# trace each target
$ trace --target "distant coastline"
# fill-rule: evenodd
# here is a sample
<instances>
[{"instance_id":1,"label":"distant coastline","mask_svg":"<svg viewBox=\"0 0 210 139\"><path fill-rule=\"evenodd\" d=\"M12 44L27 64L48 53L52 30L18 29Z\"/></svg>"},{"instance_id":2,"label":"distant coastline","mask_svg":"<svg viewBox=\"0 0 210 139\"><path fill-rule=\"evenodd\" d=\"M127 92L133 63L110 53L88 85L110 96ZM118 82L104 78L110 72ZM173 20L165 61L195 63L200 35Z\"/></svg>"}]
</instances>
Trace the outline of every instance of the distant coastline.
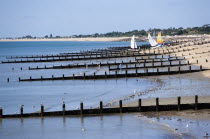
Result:
<instances>
[{"instance_id":1,"label":"distant coastline","mask_svg":"<svg viewBox=\"0 0 210 139\"><path fill-rule=\"evenodd\" d=\"M131 39L131 37L85 37L87 38L83 37L85 38L28 38L12 39L0 39L0 42L12 42L35 41L106 41L115 42L120 41L118 42L126 41L130 41ZM197 35L183 35L167 36L162 36L163 40L166 41L176 40L183 39L195 38L200 38L204 37L205 38L210 36L210 35L201 35L195 34ZM142 36L140 37L136 37L136 40L137 42L148 41L147 38L147 36Z\"/></svg>"},{"instance_id":2,"label":"distant coastline","mask_svg":"<svg viewBox=\"0 0 210 139\"><path fill-rule=\"evenodd\" d=\"M9 42L7 41L11 42L14 41L12 42L25 41L123 41L130 40L130 37L102 37L98 38L44 38L28 39L0 39L0 42Z\"/></svg>"}]
</instances>

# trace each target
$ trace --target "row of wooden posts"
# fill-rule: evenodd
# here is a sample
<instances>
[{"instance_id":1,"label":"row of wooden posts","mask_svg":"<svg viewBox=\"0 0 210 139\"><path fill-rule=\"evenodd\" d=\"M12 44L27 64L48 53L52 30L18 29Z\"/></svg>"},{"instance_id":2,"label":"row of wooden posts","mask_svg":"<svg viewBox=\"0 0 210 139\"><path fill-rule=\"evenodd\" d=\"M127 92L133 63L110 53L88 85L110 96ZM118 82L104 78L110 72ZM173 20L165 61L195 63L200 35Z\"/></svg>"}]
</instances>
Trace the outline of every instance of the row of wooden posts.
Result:
<instances>
[{"instance_id":1,"label":"row of wooden posts","mask_svg":"<svg viewBox=\"0 0 210 139\"><path fill-rule=\"evenodd\" d=\"M131 111L133 112L141 112L154 111L154 109L144 109L144 107L147 108L151 107L152 108L154 106L142 106L142 99L138 99L138 106L136 107L123 107L123 103L122 100L119 100L119 107L111 108L103 108L103 103L104 102L100 101L99 107L92 109L84 109L84 105L82 101L80 104L80 106L79 110L71 110L73 115L82 115L86 113L83 111L90 111L87 113L95 114L112 113L126 113L130 111L129 108L131 109L135 108L135 111ZM25 113L24 115L24 110L23 105L20 105L20 114L11 114L3 115L3 110L0 106L0 118L5 118L14 117L12 118L19 117L23 117L40 116L64 116L69 114L65 113L69 110L66 110L66 106L65 102L63 102L62 107L62 111L55 111L55 115L53 115L53 112L46 112L44 110L44 106L42 103L40 108L40 112L38 115L34 113ZM181 96L177 97L177 104L171 105L172 104L164 105L160 105L159 101L159 97L155 99L156 104L155 107L155 111L161 111L176 110L180 111L181 110L191 109L193 107L185 106L188 104L181 104ZM206 105L200 105L200 107L199 108L198 97L199 96L195 95L194 103L191 104L194 105L194 110L203 109L207 108L210 109L210 107L208 107L210 104L210 103L200 103ZM165 106L166 107L161 107L161 106ZM176 108L176 109L173 108L177 107ZM114 109L115 111L112 110ZM95 112L93 111L96 110ZM73 112L75 111L76 113ZM108 110L110 109L110 111ZM47 114L49 113L49 115Z\"/></svg>"},{"instance_id":2,"label":"row of wooden posts","mask_svg":"<svg viewBox=\"0 0 210 139\"><path fill-rule=\"evenodd\" d=\"M42 60L43 59L38 60L32 59L34 60L23 60L21 59L20 61L14 60L16 61L2 61L2 63L20 63L35 62L45 62L60 61L76 60L94 59L98 59L111 58L129 57L141 56L154 55L160 55L160 53L156 53L156 51L154 51L153 54L149 52L150 53L145 53L144 51L144 54L142 54L138 52L138 54L134 54L134 53L131 55L121 55L121 53L118 57L118 55L110 56L104 56L102 55L101 57L97 57L97 54L96 57L91 57L91 54L90 57L85 57L85 56L82 58L79 57L79 56L76 58L68 58L66 56L64 60L62 57L62 60L59 56L59 59L54 59L54 56L53 59L47 59L49 58ZM164 50L162 54L168 54L170 53L168 49L168 53L164 53ZM186 49L188 50L186 51L192 50L190 49ZM192 49L193 51L195 48ZM172 52L173 53L176 51ZM185 51L184 49L183 51Z\"/></svg>"},{"instance_id":3,"label":"row of wooden posts","mask_svg":"<svg viewBox=\"0 0 210 139\"><path fill-rule=\"evenodd\" d=\"M42 78L32 78L31 75L29 79L21 79L19 76L19 81L35 81L52 80L66 80L83 79L100 79L117 78L133 77L146 76L163 75L177 74L186 73L196 72L201 71L208 70L210 69L203 69L202 66L202 64L198 70L192 70L192 68L193 67L189 66L189 70L181 70L181 67L178 67L178 71L171 71L170 67L168 67L166 72L160 72L158 67L156 72L149 72L147 68L145 73L139 73L137 69L135 73L132 73L128 74L128 70L125 70L125 74L118 74L118 71L115 71L115 74L107 74L106 70L104 73L104 75L96 75L94 71L94 74L92 75L85 76L87 75L84 72L82 76L75 76L75 74L74 74L71 76L65 76L63 73L62 77L55 77L53 74L51 78L43 78L43 76L40 77ZM8 83L10 81L9 78L7 79Z\"/></svg>"}]
</instances>

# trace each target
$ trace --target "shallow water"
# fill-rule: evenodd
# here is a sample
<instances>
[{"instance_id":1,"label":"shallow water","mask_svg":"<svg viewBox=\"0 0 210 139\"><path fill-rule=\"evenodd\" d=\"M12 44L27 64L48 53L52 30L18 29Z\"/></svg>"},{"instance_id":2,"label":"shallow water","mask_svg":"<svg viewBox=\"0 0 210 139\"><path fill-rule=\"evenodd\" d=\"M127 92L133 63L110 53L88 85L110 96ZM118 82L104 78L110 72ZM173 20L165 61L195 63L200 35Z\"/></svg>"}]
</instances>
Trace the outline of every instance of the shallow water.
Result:
<instances>
[{"instance_id":1,"label":"shallow water","mask_svg":"<svg viewBox=\"0 0 210 139\"><path fill-rule=\"evenodd\" d=\"M18 82L18 77L25 78L29 78L29 76L36 77L44 76L42 77L61 76L65 73L65 77L74 73L79 75L85 72L91 74L97 70L97 74L101 74L108 69L103 67L99 71L98 67L94 68L90 68L51 70L28 70L28 67L62 65L82 62L80 61L74 61L72 62L33 63L15 64L0 64L0 106L3 106L3 114L10 114L19 113L20 104L24 104L24 112L35 112L40 110L40 104L43 103L46 111L62 110L61 109L62 102L65 101L67 110L72 109L78 109L80 101L84 101L84 108L95 107L99 106L99 100L103 100L104 104L113 102L121 99L130 98L129 96L134 95L134 97L128 101L133 101L139 98L171 97L195 95L210 95L208 91L210 89L209 85L210 81L208 78L197 79L181 75L141 78L114 79L104 80L84 80L47 81L29 82ZM14 119L6 119L0 120L0 138L67 138L71 137L78 138L155 138L178 138L182 136L172 131L167 127L143 119L134 114L124 114L122 115L107 115L102 117L98 116L94 117L86 117L82 118L78 117L61 117L36 118ZM113 46L126 46L130 44L123 42L0 42L0 61L4 60L9 56L34 55L55 54L65 52L77 52L81 50L88 50ZM128 61L133 59L119 59L117 61L128 60ZM115 61L115 59L110 59L110 63ZM10 78L10 83L7 82L7 78ZM19 70L21 66L24 70ZM90 63L94 61L85 61ZM128 100L122 102L127 103ZM81 130L85 127L85 131ZM102 61L107 62L106 60L102 60ZM123 73L125 71L119 71ZM97 60L97 62L102 62ZM141 93L141 95L136 94Z\"/></svg>"},{"instance_id":2,"label":"shallow water","mask_svg":"<svg viewBox=\"0 0 210 139\"><path fill-rule=\"evenodd\" d=\"M139 138L144 139L153 138L157 139L176 138L182 138L179 134L171 131L167 128L158 124L152 123L152 124L148 121L143 119L135 114L125 114L121 115L103 116L79 117L58 117L50 118L52 117L42 118L35 118L13 119L3 119L0 123L0 137L3 137L5 139L9 139L13 138L18 139L32 139L43 138L41 139L49 138L53 139L60 138L71 138L80 139L78 138L96 139L103 138L116 139Z\"/></svg>"}]
</instances>

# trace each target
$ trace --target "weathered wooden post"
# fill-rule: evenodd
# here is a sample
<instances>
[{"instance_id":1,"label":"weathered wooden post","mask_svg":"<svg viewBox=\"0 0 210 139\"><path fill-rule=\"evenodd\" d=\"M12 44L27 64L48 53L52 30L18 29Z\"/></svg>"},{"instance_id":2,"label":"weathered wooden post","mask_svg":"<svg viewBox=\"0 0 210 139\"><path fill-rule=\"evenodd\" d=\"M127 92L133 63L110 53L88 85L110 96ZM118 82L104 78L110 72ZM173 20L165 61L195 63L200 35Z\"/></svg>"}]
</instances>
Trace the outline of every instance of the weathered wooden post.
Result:
<instances>
[{"instance_id":1,"label":"weathered wooden post","mask_svg":"<svg viewBox=\"0 0 210 139\"><path fill-rule=\"evenodd\" d=\"M81 100L80 107L80 114L83 115L83 102Z\"/></svg>"},{"instance_id":2,"label":"weathered wooden post","mask_svg":"<svg viewBox=\"0 0 210 139\"><path fill-rule=\"evenodd\" d=\"M120 113L123 113L122 106L122 100L120 100L119 103Z\"/></svg>"},{"instance_id":3,"label":"weathered wooden post","mask_svg":"<svg viewBox=\"0 0 210 139\"><path fill-rule=\"evenodd\" d=\"M105 78L107 78L107 72L105 70Z\"/></svg>"},{"instance_id":4,"label":"weathered wooden post","mask_svg":"<svg viewBox=\"0 0 210 139\"><path fill-rule=\"evenodd\" d=\"M23 116L23 105L20 105L20 114L22 118Z\"/></svg>"},{"instance_id":5,"label":"weathered wooden post","mask_svg":"<svg viewBox=\"0 0 210 139\"><path fill-rule=\"evenodd\" d=\"M63 116L65 116L65 102L63 102L62 106Z\"/></svg>"},{"instance_id":6,"label":"weathered wooden post","mask_svg":"<svg viewBox=\"0 0 210 139\"><path fill-rule=\"evenodd\" d=\"M3 110L1 106L0 107L0 118L3 118Z\"/></svg>"},{"instance_id":7,"label":"weathered wooden post","mask_svg":"<svg viewBox=\"0 0 210 139\"><path fill-rule=\"evenodd\" d=\"M86 78L86 76L84 72L83 77L85 80Z\"/></svg>"},{"instance_id":8,"label":"weathered wooden post","mask_svg":"<svg viewBox=\"0 0 210 139\"><path fill-rule=\"evenodd\" d=\"M159 98L156 98L156 111L159 111Z\"/></svg>"},{"instance_id":9,"label":"weathered wooden post","mask_svg":"<svg viewBox=\"0 0 210 139\"><path fill-rule=\"evenodd\" d=\"M138 70L136 68L136 76L138 76Z\"/></svg>"},{"instance_id":10,"label":"weathered wooden post","mask_svg":"<svg viewBox=\"0 0 210 139\"><path fill-rule=\"evenodd\" d=\"M180 95L177 99L177 102L178 104L177 103L178 111L182 110L181 109L181 98Z\"/></svg>"},{"instance_id":11,"label":"weathered wooden post","mask_svg":"<svg viewBox=\"0 0 210 139\"><path fill-rule=\"evenodd\" d=\"M146 76L148 76L148 69L146 69Z\"/></svg>"},{"instance_id":12,"label":"weathered wooden post","mask_svg":"<svg viewBox=\"0 0 210 139\"><path fill-rule=\"evenodd\" d=\"M44 116L44 106L45 105L41 104L41 116Z\"/></svg>"},{"instance_id":13,"label":"weathered wooden post","mask_svg":"<svg viewBox=\"0 0 210 139\"><path fill-rule=\"evenodd\" d=\"M170 74L170 67L168 67L168 74Z\"/></svg>"},{"instance_id":14,"label":"weathered wooden post","mask_svg":"<svg viewBox=\"0 0 210 139\"><path fill-rule=\"evenodd\" d=\"M195 95L195 110L198 110L198 95Z\"/></svg>"},{"instance_id":15,"label":"weathered wooden post","mask_svg":"<svg viewBox=\"0 0 210 139\"><path fill-rule=\"evenodd\" d=\"M100 101L100 114L104 113L103 112L103 103L104 102Z\"/></svg>"},{"instance_id":16,"label":"weathered wooden post","mask_svg":"<svg viewBox=\"0 0 210 139\"><path fill-rule=\"evenodd\" d=\"M138 100L139 112L143 111L142 110L142 103L141 99Z\"/></svg>"}]
</instances>

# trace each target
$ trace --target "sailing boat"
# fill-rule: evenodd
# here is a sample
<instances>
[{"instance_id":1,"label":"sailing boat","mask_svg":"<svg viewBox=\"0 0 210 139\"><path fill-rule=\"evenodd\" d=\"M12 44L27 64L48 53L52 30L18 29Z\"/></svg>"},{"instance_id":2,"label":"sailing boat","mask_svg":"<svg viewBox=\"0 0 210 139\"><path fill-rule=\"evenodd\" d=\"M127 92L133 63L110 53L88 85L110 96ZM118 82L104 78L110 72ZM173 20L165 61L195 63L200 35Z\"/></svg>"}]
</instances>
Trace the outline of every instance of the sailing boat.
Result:
<instances>
[{"instance_id":1,"label":"sailing boat","mask_svg":"<svg viewBox=\"0 0 210 139\"><path fill-rule=\"evenodd\" d=\"M157 41L158 45L163 45L163 41L161 36L161 32L159 32L157 37Z\"/></svg>"},{"instance_id":2,"label":"sailing boat","mask_svg":"<svg viewBox=\"0 0 210 139\"><path fill-rule=\"evenodd\" d=\"M161 47L163 45L163 41L161 35L161 33L158 33L157 40L157 41L153 38L152 37L149 32L148 34L148 38L150 45L154 48Z\"/></svg>"},{"instance_id":3,"label":"sailing boat","mask_svg":"<svg viewBox=\"0 0 210 139\"><path fill-rule=\"evenodd\" d=\"M137 49L137 45L135 41L135 35L133 35L133 37L131 39L131 48L133 49Z\"/></svg>"}]
</instances>

